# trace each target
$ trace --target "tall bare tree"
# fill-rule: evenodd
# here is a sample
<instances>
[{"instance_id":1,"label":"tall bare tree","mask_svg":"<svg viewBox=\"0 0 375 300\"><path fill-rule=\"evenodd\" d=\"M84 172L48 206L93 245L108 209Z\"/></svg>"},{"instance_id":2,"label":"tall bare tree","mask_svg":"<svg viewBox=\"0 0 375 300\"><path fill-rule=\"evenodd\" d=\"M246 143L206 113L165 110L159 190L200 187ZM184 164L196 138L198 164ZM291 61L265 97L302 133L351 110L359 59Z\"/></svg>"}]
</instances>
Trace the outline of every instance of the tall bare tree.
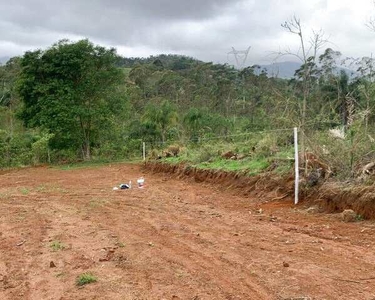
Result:
<instances>
[{"instance_id":1,"label":"tall bare tree","mask_svg":"<svg viewBox=\"0 0 375 300\"><path fill-rule=\"evenodd\" d=\"M309 38L305 37L301 21L297 16L294 16L289 20L280 25L288 32L297 36L299 40L300 47L298 51L294 52L289 49L283 52L279 52L279 57L281 56L290 55L296 57L301 61L302 65L299 73L302 81L303 95L301 112L300 127L303 132L305 130L306 122L306 116L308 101L312 85L312 76L315 68L319 50L327 43L324 32L321 30L317 31L313 31ZM302 135L301 142L301 150L304 155L305 152L305 142L304 135Z\"/></svg>"}]
</instances>

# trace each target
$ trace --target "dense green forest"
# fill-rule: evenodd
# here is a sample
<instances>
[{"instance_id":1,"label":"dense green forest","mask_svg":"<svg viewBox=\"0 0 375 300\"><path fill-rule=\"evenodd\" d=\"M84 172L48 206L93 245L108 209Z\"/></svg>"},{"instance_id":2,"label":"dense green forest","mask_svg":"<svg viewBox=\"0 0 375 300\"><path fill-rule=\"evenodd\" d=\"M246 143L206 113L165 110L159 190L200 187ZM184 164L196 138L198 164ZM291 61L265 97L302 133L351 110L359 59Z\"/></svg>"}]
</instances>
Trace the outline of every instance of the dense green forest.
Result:
<instances>
[{"instance_id":1,"label":"dense green forest","mask_svg":"<svg viewBox=\"0 0 375 300\"><path fill-rule=\"evenodd\" d=\"M290 80L270 76L258 66L250 66L239 70L229 65L208 63L188 57L175 55L163 55L146 58L126 58L118 56L115 50L95 45L87 40L75 42L63 40L47 49L27 52L21 57L14 57L0 68L0 168L35 164L68 162L80 160L107 160L140 158L142 141L147 143L148 154L152 156L171 145L178 145L186 151L180 157L193 160L197 163L218 163L211 158L229 150L251 157L262 168L270 167L269 157L288 157L293 154L292 149L293 138L291 128L300 127L302 150L312 152L330 165L333 174L352 176L359 168L372 160L375 147L372 135L375 119L375 86L373 75L374 60L370 58L346 59L339 52L329 48L303 58L301 67Z\"/></svg>"}]
</instances>

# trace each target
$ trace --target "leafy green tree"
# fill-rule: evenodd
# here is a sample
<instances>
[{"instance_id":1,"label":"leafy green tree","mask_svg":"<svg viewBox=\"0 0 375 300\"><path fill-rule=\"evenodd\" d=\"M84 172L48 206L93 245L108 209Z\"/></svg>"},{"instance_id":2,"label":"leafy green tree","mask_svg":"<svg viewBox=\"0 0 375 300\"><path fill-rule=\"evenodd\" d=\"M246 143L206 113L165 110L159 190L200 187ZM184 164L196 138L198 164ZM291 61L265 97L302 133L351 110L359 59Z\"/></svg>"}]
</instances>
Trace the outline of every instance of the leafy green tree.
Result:
<instances>
[{"instance_id":1,"label":"leafy green tree","mask_svg":"<svg viewBox=\"0 0 375 300\"><path fill-rule=\"evenodd\" d=\"M176 107L167 100L163 100L161 104L149 103L146 109L144 117L144 121L148 123L148 124L152 123L156 125L157 130L159 130L161 135L162 140L163 144L166 140L167 133L170 128L177 123L178 115L176 109Z\"/></svg>"},{"instance_id":2,"label":"leafy green tree","mask_svg":"<svg viewBox=\"0 0 375 300\"><path fill-rule=\"evenodd\" d=\"M69 148L77 150L81 149L83 157L87 159L91 159L91 149L100 135L101 131L108 123L111 117L115 113L116 107L113 103L116 99L113 94L114 87L120 83L124 75L115 65L117 57L114 49L107 49L103 47L94 45L87 40L73 42L64 39L45 51L38 50L31 52L26 52L21 61L21 71L19 83L19 93L24 105L20 114L21 118L27 127L39 127L55 135L51 141L53 147L59 149Z\"/></svg>"},{"instance_id":3,"label":"leafy green tree","mask_svg":"<svg viewBox=\"0 0 375 300\"><path fill-rule=\"evenodd\" d=\"M18 96L16 92L16 82L19 75L20 69L20 57L13 57L7 62L5 66L0 66L0 106L4 107L6 111L6 130L11 137L14 132L16 124L15 116L15 112L19 105L19 101Z\"/></svg>"},{"instance_id":4,"label":"leafy green tree","mask_svg":"<svg viewBox=\"0 0 375 300\"><path fill-rule=\"evenodd\" d=\"M156 70L155 66L151 65L137 65L131 70L129 74L129 78L142 90L143 94L144 97L148 97L150 93L149 88L150 82L149 82L151 77L152 77L153 72Z\"/></svg>"},{"instance_id":5,"label":"leafy green tree","mask_svg":"<svg viewBox=\"0 0 375 300\"><path fill-rule=\"evenodd\" d=\"M142 122L139 120L135 120L130 124L129 128L130 130L130 136L129 134L130 139L134 140L138 139L140 141L150 142L154 147L156 144L160 139L161 135L159 130L158 129L156 124L150 121L146 120Z\"/></svg>"},{"instance_id":6,"label":"leafy green tree","mask_svg":"<svg viewBox=\"0 0 375 300\"><path fill-rule=\"evenodd\" d=\"M38 137L39 139L31 145L32 152L34 156L34 163L37 164L44 162L46 162L50 163L51 161L49 146L49 141L52 137L53 139L53 134L45 133Z\"/></svg>"},{"instance_id":7,"label":"leafy green tree","mask_svg":"<svg viewBox=\"0 0 375 300\"><path fill-rule=\"evenodd\" d=\"M186 127L189 133L191 139L195 142L197 142L199 137L199 132L203 126L204 116L205 118L204 113L200 110L196 108L191 108L185 115L183 120Z\"/></svg>"},{"instance_id":8,"label":"leafy green tree","mask_svg":"<svg viewBox=\"0 0 375 300\"><path fill-rule=\"evenodd\" d=\"M168 97L168 99L172 99L177 105L179 102L180 97L183 92L182 83L183 85L183 77L177 73L169 70L162 73L162 77L160 81L158 83L158 89L159 93Z\"/></svg>"}]
</instances>

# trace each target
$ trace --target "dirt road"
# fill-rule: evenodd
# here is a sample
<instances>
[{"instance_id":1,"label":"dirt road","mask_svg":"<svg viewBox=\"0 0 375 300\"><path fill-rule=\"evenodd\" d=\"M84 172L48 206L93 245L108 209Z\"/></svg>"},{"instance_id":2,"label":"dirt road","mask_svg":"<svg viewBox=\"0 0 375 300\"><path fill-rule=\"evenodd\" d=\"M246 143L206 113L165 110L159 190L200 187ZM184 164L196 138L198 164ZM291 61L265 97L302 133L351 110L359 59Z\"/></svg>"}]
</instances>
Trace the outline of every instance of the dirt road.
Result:
<instances>
[{"instance_id":1,"label":"dirt road","mask_svg":"<svg viewBox=\"0 0 375 300\"><path fill-rule=\"evenodd\" d=\"M373 222L342 223L334 215L308 214L303 207L293 208L290 199L266 204L263 199L236 196L233 191L223 191L220 187L174 179L162 174L144 174L138 165L119 164L105 167L67 170L52 168L23 169L0 174L0 299L187 299L191 300L218 299L375 299L375 226ZM113 191L112 186L135 179L143 174L147 180L145 188L120 191ZM76 284L76 276L89 271L98 281L79 288Z\"/></svg>"}]
</instances>

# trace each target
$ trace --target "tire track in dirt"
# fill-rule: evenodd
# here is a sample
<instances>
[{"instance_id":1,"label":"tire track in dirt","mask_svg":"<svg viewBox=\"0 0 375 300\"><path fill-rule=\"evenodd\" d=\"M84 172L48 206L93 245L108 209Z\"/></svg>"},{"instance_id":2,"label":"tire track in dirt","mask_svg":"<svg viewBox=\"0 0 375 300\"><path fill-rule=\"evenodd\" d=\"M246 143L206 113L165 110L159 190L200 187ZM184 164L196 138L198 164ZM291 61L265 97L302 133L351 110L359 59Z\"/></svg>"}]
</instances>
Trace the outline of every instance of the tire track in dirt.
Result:
<instances>
[{"instance_id":1,"label":"tire track in dirt","mask_svg":"<svg viewBox=\"0 0 375 300\"><path fill-rule=\"evenodd\" d=\"M246 280L249 274L238 268L241 265L229 261L225 261L221 258L216 258L212 255L212 251L207 248L208 241L201 238L195 238L194 233L179 233L177 237L170 234L172 230L168 230L168 225L161 229L156 227L154 223L163 224L169 224L165 220L156 219L152 223L144 219L134 226L140 228L146 228L135 234L135 238L141 238L146 236L156 244L158 248L157 254L159 263L166 262L176 264L185 269L188 273L198 277L198 280L194 280L199 287L199 282L204 281L206 286L212 286L213 292L217 286L224 287L225 292L219 291L219 297L228 297L230 292L239 294L243 297L248 297L260 299L271 299L268 291L254 280ZM238 273L240 270L244 278L240 280L241 284L234 282L232 278L227 276L228 273ZM186 227L177 223L169 223L175 224L179 227ZM112 219L111 223L115 222L117 228L120 225ZM211 272L209 276L204 273L209 271ZM216 271L221 270L224 275ZM234 292L232 286L236 286ZM152 233L152 235L145 233L147 232ZM164 234L159 234L161 230ZM216 274L212 277L212 272ZM193 231L198 232L197 228Z\"/></svg>"},{"instance_id":2,"label":"tire track in dirt","mask_svg":"<svg viewBox=\"0 0 375 300\"><path fill-rule=\"evenodd\" d=\"M7 204L7 211L2 210L1 216L0 229L0 291L3 291L3 299L29 299L32 288L31 289L30 280L38 270L34 258L40 254L41 250L40 241L45 234L48 222L43 215L40 215L35 207L30 205L23 205L21 201L14 197L11 203L2 202L2 204Z\"/></svg>"}]
</instances>

